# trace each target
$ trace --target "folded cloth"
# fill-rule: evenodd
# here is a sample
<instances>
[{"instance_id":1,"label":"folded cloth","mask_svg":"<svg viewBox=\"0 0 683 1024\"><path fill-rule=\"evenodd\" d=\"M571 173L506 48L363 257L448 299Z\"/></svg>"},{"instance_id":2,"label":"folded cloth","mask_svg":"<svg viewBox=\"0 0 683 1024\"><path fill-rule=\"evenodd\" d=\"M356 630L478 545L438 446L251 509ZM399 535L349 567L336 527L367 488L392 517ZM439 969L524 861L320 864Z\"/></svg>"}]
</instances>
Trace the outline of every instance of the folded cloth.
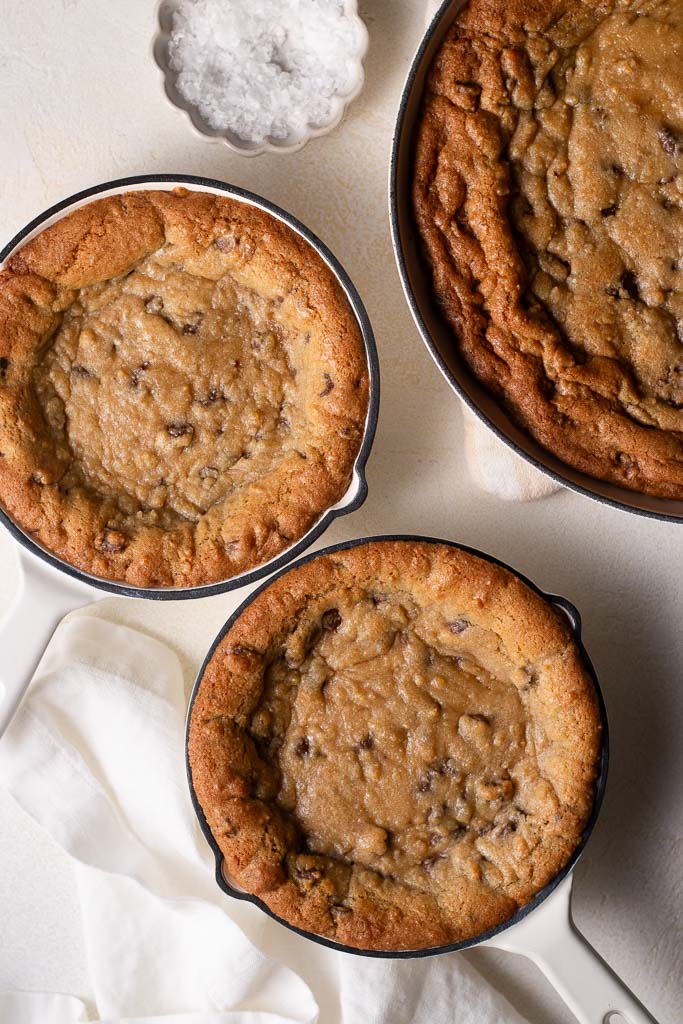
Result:
<instances>
[{"instance_id":1,"label":"folded cloth","mask_svg":"<svg viewBox=\"0 0 683 1024\"><path fill-rule=\"evenodd\" d=\"M225 912L228 900L215 885L211 855L196 825L184 775L183 736L185 697L180 662L166 646L133 630L92 618L79 618L59 626L26 699L0 744L0 779L21 806L74 858L96 1019L109 1021L134 1020L139 1023L163 1018L169 1024L313 1024L319 1011L310 990L293 972L259 952ZM0 997L0 1020L5 1024L23 1024L34 1019L44 1024L68 1024L92 1019L82 1001L66 996L12 993Z\"/></svg>"},{"instance_id":2,"label":"folded cloth","mask_svg":"<svg viewBox=\"0 0 683 1024\"><path fill-rule=\"evenodd\" d=\"M561 490L561 486L521 458L476 417L463 403L463 410L465 437L464 446L466 464L471 478L480 489L506 500L515 501L530 501L542 498ZM429 25L441 5L442 0L427 0L425 10L425 28Z\"/></svg>"},{"instance_id":3,"label":"folded cloth","mask_svg":"<svg viewBox=\"0 0 683 1024\"><path fill-rule=\"evenodd\" d=\"M310 1024L319 1019L317 1004L308 986L291 970L260 953L229 916L235 904L214 884L212 856L196 824L184 773L185 694L179 660L166 646L134 630L82 616L59 626L20 710L0 744L0 782L73 858L81 904L84 938L92 990L88 1003L67 994L0 993L1 1024L77 1024L91 1020L145 1024ZM342 1024L511 1024L522 1021L462 957L454 955L413 962L389 962L328 953L338 960ZM264 917L264 927L279 928Z\"/></svg>"},{"instance_id":4,"label":"folded cloth","mask_svg":"<svg viewBox=\"0 0 683 1024\"><path fill-rule=\"evenodd\" d=\"M465 436L464 441L465 458L470 477L479 488L505 500L514 501L531 501L546 497L562 489L555 481L528 463L505 444L468 409L463 406Z\"/></svg>"},{"instance_id":5,"label":"folded cloth","mask_svg":"<svg viewBox=\"0 0 683 1024\"><path fill-rule=\"evenodd\" d=\"M341 983L344 1015L342 1024L524 1024L523 1018L494 990L486 985L476 970L458 952L417 960L343 959L341 967Z\"/></svg>"}]
</instances>

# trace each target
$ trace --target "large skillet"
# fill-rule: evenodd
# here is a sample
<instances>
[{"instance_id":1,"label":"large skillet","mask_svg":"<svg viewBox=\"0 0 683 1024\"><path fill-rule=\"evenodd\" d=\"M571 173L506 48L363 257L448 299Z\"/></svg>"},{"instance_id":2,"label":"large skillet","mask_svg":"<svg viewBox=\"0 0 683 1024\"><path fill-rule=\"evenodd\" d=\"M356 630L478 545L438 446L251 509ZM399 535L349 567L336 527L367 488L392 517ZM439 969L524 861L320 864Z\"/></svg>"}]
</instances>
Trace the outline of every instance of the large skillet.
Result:
<instances>
[{"instance_id":1,"label":"large skillet","mask_svg":"<svg viewBox=\"0 0 683 1024\"><path fill-rule=\"evenodd\" d=\"M345 953L389 959L406 959L445 954L476 946L487 946L525 955L537 964L582 1024L656 1024L653 1018L577 930L571 914L572 872L588 840L597 819L605 789L608 765L608 723L603 697L592 665L581 640L581 620L578 610L564 598L543 593L533 583L504 563L478 550L433 538L401 536L363 538L329 547L307 555L277 572L257 588L239 605L218 634L200 669L189 704L186 738L186 767L192 802L202 830L214 854L217 883L224 892L233 898L250 902L266 914L293 931L316 943ZM319 935L298 929L276 915L257 897L241 889L226 874L222 854L211 832L194 790L188 750L190 721L193 704L207 666L219 644L237 619L258 595L276 579L317 557L378 540L420 541L454 546L506 569L566 615L585 664L595 684L602 724L602 742L593 809L577 847L568 862L533 900L500 926L460 943L425 949L388 951L366 950L342 945Z\"/></svg>"},{"instance_id":2,"label":"large skillet","mask_svg":"<svg viewBox=\"0 0 683 1024\"><path fill-rule=\"evenodd\" d=\"M458 13L468 0L444 0L427 29L414 57L402 93L394 132L389 177L389 209L394 253L404 292L416 325L431 356L450 386L486 426L524 459L560 484L609 506L667 522L683 522L683 502L648 496L594 478L571 467L554 456L517 425L503 408L476 379L458 352L452 330L445 322L434 299L430 275L421 254L418 232L413 218L411 201L415 127L421 108L425 78L433 58Z\"/></svg>"}]
</instances>

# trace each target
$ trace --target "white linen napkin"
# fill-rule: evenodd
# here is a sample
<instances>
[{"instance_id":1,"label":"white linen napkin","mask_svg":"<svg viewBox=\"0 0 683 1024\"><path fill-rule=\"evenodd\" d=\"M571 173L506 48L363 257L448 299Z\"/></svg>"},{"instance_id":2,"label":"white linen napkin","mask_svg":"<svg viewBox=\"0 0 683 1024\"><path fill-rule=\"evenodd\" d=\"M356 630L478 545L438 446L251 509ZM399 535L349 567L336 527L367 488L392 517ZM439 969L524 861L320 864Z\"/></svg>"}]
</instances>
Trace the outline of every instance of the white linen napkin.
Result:
<instances>
[{"instance_id":1,"label":"white linen napkin","mask_svg":"<svg viewBox=\"0 0 683 1024\"><path fill-rule=\"evenodd\" d=\"M465 459L469 474L476 486L485 491L505 500L514 501L532 501L548 496L562 489L560 485L524 460L505 444L463 404L464 438ZM441 4L442 0L427 0L425 12L425 28L428 27Z\"/></svg>"},{"instance_id":2,"label":"white linen napkin","mask_svg":"<svg viewBox=\"0 0 683 1024\"><path fill-rule=\"evenodd\" d=\"M189 798L184 767L185 698L181 668L175 654L159 642L131 629L83 616L60 625L18 714L0 743L0 782L74 859L81 907L95 1018L84 1001L68 994L0 993L0 1021L5 1024L72 1024L96 1019L107 1024L312 1024L319 1019L317 1004L308 986L292 971L259 952L229 916L234 904L214 883L213 858L197 826ZM331 954L338 959L342 1024L523 1024L521 1017L458 955L411 962L390 962ZM263 916L264 927L279 928Z\"/></svg>"},{"instance_id":3,"label":"white linen napkin","mask_svg":"<svg viewBox=\"0 0 683 1024\"><path fill-rule=\"evenodd\" d=\"M505 500L528 502L546 497L562 489L560 485L520 457L502 441L463 404L465 459L470 477L479 488Z\"/></svg>"}]
</instances>

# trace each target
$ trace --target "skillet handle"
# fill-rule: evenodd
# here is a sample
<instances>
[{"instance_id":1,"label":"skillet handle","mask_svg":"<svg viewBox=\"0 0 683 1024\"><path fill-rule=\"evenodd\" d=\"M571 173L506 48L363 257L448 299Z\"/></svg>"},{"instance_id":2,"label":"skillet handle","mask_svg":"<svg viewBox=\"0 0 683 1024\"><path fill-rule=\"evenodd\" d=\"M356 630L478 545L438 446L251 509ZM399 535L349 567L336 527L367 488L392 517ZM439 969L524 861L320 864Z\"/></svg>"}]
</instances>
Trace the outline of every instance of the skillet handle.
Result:
<instances>
[{"instance_id":1,"label":"skillet handle","mask_svg":"<svg viewBox=\"0 0 683 1024\"><path fill-rule=\"evenodd\" d=\"M543 972L581 1024L658 1024L655 1020L579 932L572 920L570 902L572 879L570 874L541 904L518 923L483 944L525 955L531 959Z\"/></svg>"},{"instance_id":2,"label":"skillet handle","mask_svg":"<svg viewBox=\"0 0 683 1024\"><path fill-rule=\"evenodd\" d=\"M37 557L19 552L19 581L14 601L7 613L0 623L0 739L4 733L18 707L57 625L68 612L105 596L87 585L76 581L43 563Z\"/></svg>"}]
</instances>

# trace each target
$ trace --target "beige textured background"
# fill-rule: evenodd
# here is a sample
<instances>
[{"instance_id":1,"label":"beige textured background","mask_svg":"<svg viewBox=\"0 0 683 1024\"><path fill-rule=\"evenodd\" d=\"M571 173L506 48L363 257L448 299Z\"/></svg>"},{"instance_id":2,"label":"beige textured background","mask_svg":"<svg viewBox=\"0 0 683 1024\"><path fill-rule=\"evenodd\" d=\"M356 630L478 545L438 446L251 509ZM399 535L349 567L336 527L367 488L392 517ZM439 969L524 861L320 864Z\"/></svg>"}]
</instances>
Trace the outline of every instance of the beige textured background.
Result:
<instances>
[{"instance_id":1,"label":"beige textured background","mask_svg":"<svg viewBox=\"0 0 683 1024\"><path fill-rule=\"evenodd\" d=\"M355 280L373 321L382 360L382 405L379 429L369 468L370 498L358 513L337 522L324 538L326 543L374 532L417 532L448 537L487 550L519 568L545 589L568 595L583 612L586 643L603 684L612 726L612 768L604 811L575 879L575 913L582 930L664 1023L679 1020L683 1002L680 940L683 747L682 645L681 640L683 526L659 524L607 509L567 491L533 505L507 504L474 489L463 464L461 408L425 353L404 303L391 253L386 200L387 165L394 115L405 74L423 26L424 4L368 0L360 5L371 36L365 91L339 130L292 156L263 156L251 161L195 137L183 116L168 105L148 50L155 23L152 0L31 0L0 0L0 117L3 159L0 165L0 243L49 204L90 184L128 174L171 171L205 174L254 189L298 215L331 246ZM0 792L0 987L84 992L86 978L75 889L67 858ZM235 598L157 605L109 598L93 613L137 626L170 643L182 657L190 687L196 667ZM572 1018L534 968L519 957L474 950L466 955L534 1022L569 1022ZM335 955L319 951L241 906L239 918L275 952L307 977L323 1007L324 1024L336 1024ZM12 546L4 533L0 537L0 608L8 606L15 580Z\"/></svg>"}]
</instances>

